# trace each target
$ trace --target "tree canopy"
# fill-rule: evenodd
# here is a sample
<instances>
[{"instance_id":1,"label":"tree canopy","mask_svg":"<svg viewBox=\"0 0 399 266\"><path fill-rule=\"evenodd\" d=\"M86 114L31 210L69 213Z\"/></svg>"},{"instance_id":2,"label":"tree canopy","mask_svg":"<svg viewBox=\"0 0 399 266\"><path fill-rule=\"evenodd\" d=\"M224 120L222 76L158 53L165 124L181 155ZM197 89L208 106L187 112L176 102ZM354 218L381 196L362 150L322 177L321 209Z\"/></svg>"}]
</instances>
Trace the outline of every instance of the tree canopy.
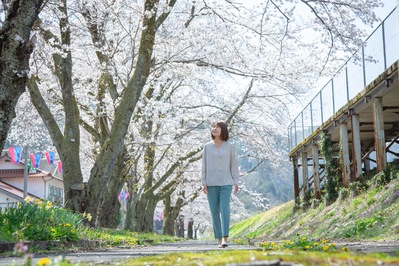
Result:
<instances>
[{"instance_id":1,"label":"tree canopy","mask_svg":"<svg viewBox=\"0 0 399 266\"><path fill-rule=\"evenodd\" d=\"M49 1L33 26L36 41L30 62L28 89L29 94L22 97L16 110L17 115L8 137L10 143L35 146L43 141L54 144L63 163L66 206L74 210L91 213L96 226L114 226L119 207L118 194L125 185L130 192L127 226L133 230L151 231L155 206L161 201L168 209L168 214L174 219L181 209L199 198L199 161L203 144L209 140L209 123L214 120L224 120L229 124L233 142L240 151L240 157L253 160L254 169L241 169L243 177L251 171L255 171L266 162L277 174L272 179L289 179L286 170L285 158L287 151L285 136L292 105L302 98L320 76L330 75L348 54L352 54L363 41L365 34L359 23L370 26L378 20L372 10L383 4L380 0L368 1L288 1L282 0L250 2L246 1L122 0ZM39 134L30 137L20 134L27 125ZM309 31L316 37L309 40Z\"/></svg>"}]
</instances>

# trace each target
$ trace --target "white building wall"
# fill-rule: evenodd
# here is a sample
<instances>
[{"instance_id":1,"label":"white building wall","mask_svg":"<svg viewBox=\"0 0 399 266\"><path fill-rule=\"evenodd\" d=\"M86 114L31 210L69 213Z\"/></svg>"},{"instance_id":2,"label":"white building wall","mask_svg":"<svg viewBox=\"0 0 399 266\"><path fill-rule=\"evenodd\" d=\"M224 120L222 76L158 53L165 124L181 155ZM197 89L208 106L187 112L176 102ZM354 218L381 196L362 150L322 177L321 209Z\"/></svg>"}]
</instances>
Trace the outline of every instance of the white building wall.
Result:
<instances>
[{"instance_id":1,"label":"white building wall","mask_svg":"<svg viewBox=\"0 0 399 266\"><path fill-rule=\"evenodd\" d=\"M15 207L19 201L16 199L7 195L0 193L0 211L1 211L7 208L11 207Z\"/></svg>"},{"instance_id":2,"label":"white building wall","mask_svg":"<svg viewBox=\"0 0 399 266\"><path fill-rule=\"evenodd\" d=\"M24 169L24 164L20 163L16 164L13 164L10 158L6 156L4 156L0 158L0 170L3 170Z\"/></svg>"},{"instance_id":3,"label":"white building wall","mask_svg":"<svg viewBox=\"0 0 399 266\"><path fill-rule=\"evenodd\" d=\"M45 196L44 193L45 192L43 179L40 177L34 177L36 178L29 177L28 180L28 193L35 195L35 196L43 198ZM23 178L2 178L2 181L15 187L23 191L24 187L24 182Z\"/></svg>"}]
</instances>

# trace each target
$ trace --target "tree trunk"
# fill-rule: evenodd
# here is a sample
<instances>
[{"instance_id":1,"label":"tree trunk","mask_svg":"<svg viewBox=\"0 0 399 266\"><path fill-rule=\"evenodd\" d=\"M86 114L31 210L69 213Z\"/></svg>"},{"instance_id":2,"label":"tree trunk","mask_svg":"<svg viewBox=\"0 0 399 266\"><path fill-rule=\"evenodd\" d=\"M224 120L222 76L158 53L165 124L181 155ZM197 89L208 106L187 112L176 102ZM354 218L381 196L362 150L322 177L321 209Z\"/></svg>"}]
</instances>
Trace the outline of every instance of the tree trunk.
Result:
<instances>
[{"instance_id":1,"label":"tree trunk","mask_svg":"<svg viewBox=\"0 0 399 266\"><path fill-rule=\"evenodd\" d=\"M126 205L127 205L126 211L125 222L125 227L124 229L128 230L133 231L133 214L134 216L133 208L129 208L129 206L132 206L133 202L133 201L132 197L128 197ZM130 195L130 192L129 193Z\"/></svg>"},{"instance_id":2,"label":"tree trunk","mask_svg":"<svg viewBox=\"0 0 399 266\"><path fill-rule=\"evenodd\" d=\"M72 143L68 140L64 140L62 148L57 147L62 163L64 184L65 198L66 207L74 211L79 212L83 212L84 208L84 202L86 187L83 183L83 179L80 165L79 148L79 143Z\"/></svg>"},{"instance_id":3,"label":"tree trunk","mask_svg":"<svg viewBox=\"0 0 399 266\"><path fill-rule=\"evenodd\" d=\"M190 218L188 223L187 232L187 238L189 239L193 239L194 235L193 237L193 232L194 222L193 218Z\"/></svg>"},{"instance_id":4,"label":"tree trunk","mask_svg":"<svg viewBox=\"0 0 399 266\"><path fill-rule=\"evenodd\" d=\"M137 192L138 179L134 177L130 178L132 179L128 179L128 190L129 196L127 200L126 206L127 206L125 221L125 229L133 231L133 226L134 206L136 206L139 199L139 195Z\"/></svg>"},{"instance_id":5,"label":"tree trunk","mask_svg":"<svg viewBox=\"0 0 399 266\"><path fill-rule=\"evenodd\" d=\"M110 133L110 137L105 141L92 169L88 185L87 202L87 207L86 212L93 213L92 225L99 225L100 207L104 199L104 194L103 185L108 183L116 163L118 155L123 152L124 146L124 141L133 113L147 80L151 65L151 59L154 45L156 28L156 12L153 12L156 8L158 1L148 0L145 3L145 11L153 15L149 16L144 16L142 26L143 24L140 40L139 52L135 71L128 84L121 100L115 111L115 118Z\"/></svg>"},{"instance_id":6,"label":"tree trunk","mask_svg":"<svg viewBox=\"0 0 399 266\"><path fill-rule=\"evenodd\" d=\"M180 209L175 206L171 206L171 194L169 194L169 195L165 197L163 201L164 203L164 217L163 234L165 235L169 235L174 236L175 232L174 233L175 227L175 221L180 211Z\"/></svg>"},{"instance_id":7,"label":"tree trunk","mask_svg":"<svg viewBox=\"0 0 399 266\"><path fill-rule=\"evenodd\" d=\"M124 172L123 170L125 161L124 160L125 152L123 152L118 158L117 162L114 168L113 174L105 188L106 189L100 211L98 225L102 227L112 228L116 228L116 219L118 214L120 210L121 205L118 199L118 196L124 184Z\"/></svg>"},{"instance_id":8,"label":"tree trunk","mask_svg":"<svg viewBox=\"0 0 399 266\"><path fill-rule=\"evenodd\" d=\"M153 228L154 214L155 210L158 200L157 200L151 195L143 194L143 195L134 207L134 211L132 225L133 225L132 230L135 232L153 232Z\"/></svg>"},{"instance_id":9,"label":"tree trunk","mask_svg":"<svg viewBox=\"0 0 399 266\"><path fill-rule=\"evenodd\" d=\"M72 80L72 59L71 50L64 48L70 46L71 42L71 34L69 26L67 3L63 0L58 7L60 12L64 14L63 18L59 20L61 32L61 46L54 47L64 54L61 57L60 53L53 53L54 68L62 93L62 98L65 114L65 121L64 132L62 133L40 92L35 78L31 78L28 83L31 100L46 126L48 130L62 162L63 170L64 190L66 207L74 211L83 212L86 187L83 183L83 179L81 171L79 150L80 146L79 111L74 94L74 90Z\"/></svg>"},{"instance_id":10,"label":"tree trunk","mask_svg":"<svg viewBox=\"0 0 399 266\"><path fill-rule=\"evenodd\" d=\"M38 16L40 11L43 7L44 0L32 0L28 1L16 0L10 3L7 10L7 4L3 0L3 9L8 11L5 19L2 23L0 31L0 114L0 148L3 149L12 121L15 116L15 107L20 97L25 91L29 70L29 64L30 56L33 50L34 45L30 38L32 27Z\"/></svg>"}]
</instances>

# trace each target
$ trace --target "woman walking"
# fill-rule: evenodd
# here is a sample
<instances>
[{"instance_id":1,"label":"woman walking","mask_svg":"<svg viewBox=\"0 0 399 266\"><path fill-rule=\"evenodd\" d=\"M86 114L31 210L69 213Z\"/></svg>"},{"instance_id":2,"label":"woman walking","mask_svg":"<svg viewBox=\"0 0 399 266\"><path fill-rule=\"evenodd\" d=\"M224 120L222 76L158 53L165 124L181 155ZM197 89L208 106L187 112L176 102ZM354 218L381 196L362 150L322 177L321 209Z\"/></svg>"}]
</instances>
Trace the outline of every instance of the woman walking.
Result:
<instances>
[{"instance_id":1,"label":"woman walking","mask_svg":"<svg viewBox=\"0 0 399 266\"><path fill-rule=\"evenodd\" d=\"M203 148L201 180L204 192L207 196L212 218L214 236L218 241L218 246L223 248L228 246L228 241L230 221L230 200L232 191L234 185L234 193L238 192L238 184L239 174L236 156L234 146L228 141L229 136L227 124L223 122L216 122L211 124L211 136L212 140L205 144Z\"/></svg>"}]
</instances>

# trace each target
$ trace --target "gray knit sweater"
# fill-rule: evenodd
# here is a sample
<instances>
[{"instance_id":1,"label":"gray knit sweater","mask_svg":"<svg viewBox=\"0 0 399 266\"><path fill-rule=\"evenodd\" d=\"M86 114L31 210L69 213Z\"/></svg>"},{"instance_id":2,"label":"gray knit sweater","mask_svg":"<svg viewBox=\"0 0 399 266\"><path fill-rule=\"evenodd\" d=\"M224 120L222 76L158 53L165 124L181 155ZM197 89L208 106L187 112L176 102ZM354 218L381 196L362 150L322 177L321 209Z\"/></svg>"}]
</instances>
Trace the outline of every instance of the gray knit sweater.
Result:
<instances>
[{"instance_id":1,"label":"gray knit sweater","mask_svg":"<svg viewBox=\"0 0 399 266\"><path fill-rule=\"evenodd\" d=\"M204 145L203 151L202 162L202 170L201 179L202 185L213 186L238 185L239 177L239 173L235 151L234 147L229 141L224 142L220 148L217 148L212 140Z\"/></svg>"}]
</instances>

